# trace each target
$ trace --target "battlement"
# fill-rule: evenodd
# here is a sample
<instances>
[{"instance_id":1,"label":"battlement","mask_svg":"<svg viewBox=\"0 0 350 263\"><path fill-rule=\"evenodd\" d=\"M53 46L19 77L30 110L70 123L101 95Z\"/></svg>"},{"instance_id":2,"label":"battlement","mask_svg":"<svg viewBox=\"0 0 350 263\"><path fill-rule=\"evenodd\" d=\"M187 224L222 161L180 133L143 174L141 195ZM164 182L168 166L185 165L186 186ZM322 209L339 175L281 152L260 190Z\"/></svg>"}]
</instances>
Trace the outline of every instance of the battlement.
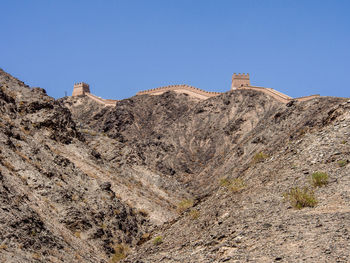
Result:
<instances>
[{"instance_id":1,"label":"battlement","mask_svg":"<svg viewBox=\"0 0 350 263\"><path fill-rule=\"evenodd\" d=\"M245 79L249 79L249 73L245 74L246 73L235 73L234 72L233 77L237 79L240 78Z\"/></svg>"},{"instance_id":2,"label":"battlement","mask_svg":"<svg viewBox=\"0 0 350 263\"><path fill-rule=\"evenodd\" d=\"M232 77L231 91L232 90L234 90L240 87L249 86L250 86L250 78L249 73L245 74L246 73L234 73Z\"/></svg>"},{"instance_id":3,"label":"battlement","mask_svg":"<svg viewBox=\"0 0 350 263\"><path fill-rule=\"evenodd\" d=\"M72 96L76 96L85 95L85 93L90 93L90 91L89 84L88 84L84 82L78 82L80 83L75 83L74 86Z\"/></svg>"},{"instance_id":4,"label":"battlement","mask_svg":"<svg viewBox=\"0 0 350 263\"><path fill-rule=\"evenodd\" d=\"M181 85L172 85L155 88L143 91L138 92L136 95L146 95L144 94L153 95L159 95L163 93L168 91L172 91L180 93L184 93L196 98L201 99L205 99L222 94L223 93L217 92L208 92L192 86L184 84L179 84Z\"/></svg>"}]
</instances>

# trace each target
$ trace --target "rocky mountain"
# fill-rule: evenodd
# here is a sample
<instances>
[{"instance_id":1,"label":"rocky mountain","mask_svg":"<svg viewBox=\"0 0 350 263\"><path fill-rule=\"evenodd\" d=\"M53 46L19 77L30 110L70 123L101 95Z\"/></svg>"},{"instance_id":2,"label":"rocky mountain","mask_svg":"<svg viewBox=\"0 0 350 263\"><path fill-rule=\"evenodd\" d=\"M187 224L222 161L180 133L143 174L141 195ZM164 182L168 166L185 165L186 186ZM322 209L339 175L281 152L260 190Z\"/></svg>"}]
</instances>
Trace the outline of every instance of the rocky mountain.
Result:
<instances>
[{"instance_id":1,"label":"rocky mountain","mask_svg":"<svg viewBox=\"0 0 350 263\"><path fill-rule=\"evenodd\" d=\"M321 97L303 102L292 101L284 104L261 92L252 90L236 90L202 101L183 94L168 92L158 96L140 95L118 102L116 107L103 107L86 97L68 97L57 100L50 98L43 89L31 88L3 71L0 71L0 150L0 260L8 262L258 262L347 262L350 255L350 176L348 163L350 159L350 102L343 98Z\"/></svg>"}]
</instances>

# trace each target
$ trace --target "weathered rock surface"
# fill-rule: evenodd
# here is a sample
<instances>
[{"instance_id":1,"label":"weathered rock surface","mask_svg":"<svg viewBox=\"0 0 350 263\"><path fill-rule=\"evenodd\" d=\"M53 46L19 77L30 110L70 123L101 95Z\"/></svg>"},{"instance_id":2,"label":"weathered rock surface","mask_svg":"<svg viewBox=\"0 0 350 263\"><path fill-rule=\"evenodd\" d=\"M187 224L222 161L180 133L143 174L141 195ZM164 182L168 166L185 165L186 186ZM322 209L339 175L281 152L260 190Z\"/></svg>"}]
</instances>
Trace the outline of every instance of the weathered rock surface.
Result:
<instances>
[{"instance_id":1,"label":"weathered rock surface","mask_svg":"<svg viewBox=\"0 0 350 263\"><path fill-rule=\"evenodd\" d=\"M344 98L321 97L305 102L291 102L286 105L260 92L251 90L236 90L200 102L182 94L168 92L158 96L143 95L120 101L116 107L103 107L85 97L70 97L54 101L41 89L33 89L0 70L0 145L0 259L6 262L114 262L128 253L127 262L346 262L350 256L350 175L349 171L350 151L350 103ZM316 206L296 210L282 196L293 187L310 186L310 175L316 171L325 171L330 177L327 185L313 189L318 202ZM228 189L227 182L240 182L240 187L233 190ZM129 252L121 253L117 245L130 248ZM183 198L190 206L181 207Z\"/></svg>"},{"instance_id":2,"label":"weathered rock surface","mask_svg":"<svg viewBox=\"0 0 350 263\"><path fill-rule=\"evenodd\" d=\"M98 154L92 154L93 149L86 144L84 135L78 131L69 110L58 102L47 96L43 90L30 88L4 72L0 70L0 146L0 262L107 262L109 257L113 254L115 245L122 243L136 245L150 226L147 218L142 214L122 201L110 182L113 178L94 173L102 163L98 158ZM95 168L85 168L85 166L94 166Z\"/></svg>"}]
</instances>

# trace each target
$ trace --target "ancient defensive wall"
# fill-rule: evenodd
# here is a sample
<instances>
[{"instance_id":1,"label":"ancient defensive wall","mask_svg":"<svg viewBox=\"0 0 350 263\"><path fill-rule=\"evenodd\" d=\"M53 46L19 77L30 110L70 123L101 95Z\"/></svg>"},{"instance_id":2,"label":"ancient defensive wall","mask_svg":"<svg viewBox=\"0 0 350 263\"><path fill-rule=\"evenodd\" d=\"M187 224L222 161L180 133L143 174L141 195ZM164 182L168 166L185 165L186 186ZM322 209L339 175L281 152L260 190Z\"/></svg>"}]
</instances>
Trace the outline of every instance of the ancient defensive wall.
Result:
<instances>
[{"instance_id":1,"label":"ancient defensive wall","mask_svg":"<svg viewBox=\"0 0 350 263\"><path fill-rule=\"evenodd\" d=\"M292 100L301 101L305 101L321 96L319 95L314 95L297 98L293 98L289 96L271 88L267 88L255 86L250 86L250 78L249 73L234 73L232 77L231 90L238 90L243 89L260 91L266 94L283 103L287 103ZM188 85L183 84L181 85L173 85L156 88L137 92L136 96L137 95L159 95L164 93L168 91L173 91L177 93L182 93L187 94L192 97L198 99L203 100L220 95L223 92L210 92ZM90 93L90 89L88 83L81 82L74 85L72 96L86 96L95 101L106 106L115 106L118 100L103 99L94 95Z\"/></svg>"},{"instance_id":2,"label":"ancient defensive wall","mask_svg":"<svg viewBox=\"0 0 350 263\"><path fill-rule=\"evenodd\" d=\"M195 98L202 99L206 99L222 94L221 92L210 92L199 89L192 86L186 85L169 85L171 86L166 86L138 92L137 93L136 95L159 95L165 92L169 91L173 91L179 93L185 93Z\"/></svg>"},{"instance_id":3,"label":"ancient defensive wall","mask_svg":"<svg viewBox=\"0 0 350 263\"><path fill-rule=\"evenodd\" d=\"M79 82L81 83L75 83L73 89L72 96L86 96L98 103L103 105L106 106L115 106L118 101L119 100L103 99L94 95L90 93L90 89L88 84L83 82Z\"/></svg>"}]
</instances>

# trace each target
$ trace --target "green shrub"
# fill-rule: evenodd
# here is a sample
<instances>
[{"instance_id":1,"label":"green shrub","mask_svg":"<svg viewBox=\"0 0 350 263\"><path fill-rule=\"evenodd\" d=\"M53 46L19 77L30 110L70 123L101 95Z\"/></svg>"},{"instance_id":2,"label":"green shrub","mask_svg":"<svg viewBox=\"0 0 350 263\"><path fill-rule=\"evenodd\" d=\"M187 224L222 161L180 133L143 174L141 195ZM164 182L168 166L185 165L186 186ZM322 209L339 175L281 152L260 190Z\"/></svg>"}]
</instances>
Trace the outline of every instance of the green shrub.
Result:
<instances>
[{"instance_id":1,"label":"green shrub","mask_svg":"<svg viewBox=\"0 0 350 263\"><path fill-rule=\"evenodd\" d=\"M339 167L343 167L347 165L348 161L346 160L340 160L337 162Z\"/></svg>"},{"instance_id":2,"label":"green shrub","mask_svg":"<svg viewBox=\"0 0 350 263\"><path fill-rule=\"evenodd\" d=\"M158 236L154 238L153 243L153 244L157 246L161 244L162 242L163 244L163 240L162 236Z\"/></svg>"},{"instance_id":3,"label":"green shrub","mask_svg":"<svg viewBox=\"0 0 350 263\"><path fill-rule=\"evenodd\" d=\"M238 192L244 189L246 186L245 182L241 178L237 178L233 179L224 178L220 180L220 185L233 192Z\"/></svg>"},{"instance_id":4,"label":"green shrub","mask_svg":"<svg viewBox=\"0 0 350 263\"><path fill-rule=\"evenodd\" d=\"M290 203L294 208L299 209L306 207L312 207L316 206L317 202L316 198L315 198L313 190L308 188L308 187L301 188L297 187L294 187L287 192L283 195L285 200L290 202Z\"/></svg>"},{"instance_id":5,"label":"green shrub","mask_svg":"<svg viewBox=\"0 0 350 263\"><path fill-rule=\"evenodd\" d=\"M110 261L111 263L115 263L120 261L125 258L128 254L129 252L129 248L126 244L120 243L121 244L117 244L114 248L114 253L111 258Z\"/></svg>"},{"instance_id":6,"label":"green shrub","mask_svg":"<svg viewBox=\"0 0 350 263\"><path fill-rule=\"evenodd\" d=\"M263 162L267 157L268 159L268 155L263 152L258 152L260 153L256 153L254 156L252 161L254 164L257 163Z\"/></svg>"},{"instance_id":7,"label":"green shrub","mask_svg":"<svg viewBox=\"0 0 350 263\"><path fill-rule=\"evenodd\" d=\"M327 173L321 172L316 172L311 175L311 184L315 187L320 187L324 185L328 184L328 177Z\"/></svg>"},{"instance_id":8,"label":"green shrub","mask_svg":"<svg viewBox=\"0 0 350 263\"><path fill-rule=\"evenodd\" d=\"M180 214L189 208L191 208L193 206L194 202L192 199L183 199L182 201L178 203L177 208L177 212Z\"/></svg>"}]
</instances>

